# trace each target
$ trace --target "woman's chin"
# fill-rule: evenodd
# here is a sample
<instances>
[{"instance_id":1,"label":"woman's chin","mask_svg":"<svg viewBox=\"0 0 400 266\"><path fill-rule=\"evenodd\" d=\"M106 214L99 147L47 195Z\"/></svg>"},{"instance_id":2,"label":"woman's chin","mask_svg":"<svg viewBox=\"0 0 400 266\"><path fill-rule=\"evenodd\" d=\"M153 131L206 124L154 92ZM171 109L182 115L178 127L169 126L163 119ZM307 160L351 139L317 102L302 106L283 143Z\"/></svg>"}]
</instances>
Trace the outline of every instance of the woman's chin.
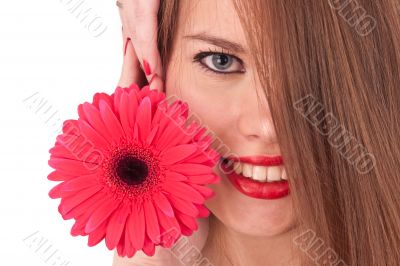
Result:
<instances>
[{"instance_id":1,"label":"woman's chin","mask_svg":"<svg viewBox=\"0 0 400 266\"><path fill-rule=\"evenodd\" d=\"M220 183L209 186L215 191L215 196L205 204L215 216L227 227L236 232L251 236L262 237L274 236L282 234L286 232L292 228L294 224L294 218L292 206L292 199L290 195L277 199L260 199L248 196L239 191L228 181L223 177Z\"/></svg>"}]
</instances>

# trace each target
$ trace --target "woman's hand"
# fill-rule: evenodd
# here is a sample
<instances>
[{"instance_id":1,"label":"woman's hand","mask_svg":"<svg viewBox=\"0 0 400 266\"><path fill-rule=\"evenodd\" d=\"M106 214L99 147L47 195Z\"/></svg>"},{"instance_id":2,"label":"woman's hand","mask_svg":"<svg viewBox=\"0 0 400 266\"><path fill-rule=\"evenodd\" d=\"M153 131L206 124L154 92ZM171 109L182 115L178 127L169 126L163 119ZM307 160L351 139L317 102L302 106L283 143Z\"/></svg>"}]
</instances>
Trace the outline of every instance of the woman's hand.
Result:
<instances>
[{"instance_id":1,"label":"woman's hand","mask_svg":"<svg viewBox=\"0 0 400 266\"><path fill-rule=\"evenodd\" d=\"M121 77L118 85L122 87L128 87L133 82L137 83L142 87L146 81L150 84L150 88L162 91L164 86L162 64L157 45L157 27L158 29L157 15L159 7L159 0L118 0L117 5L118 6L122 24L123 46L124 57Z\"/></svg>"}]
</instances>

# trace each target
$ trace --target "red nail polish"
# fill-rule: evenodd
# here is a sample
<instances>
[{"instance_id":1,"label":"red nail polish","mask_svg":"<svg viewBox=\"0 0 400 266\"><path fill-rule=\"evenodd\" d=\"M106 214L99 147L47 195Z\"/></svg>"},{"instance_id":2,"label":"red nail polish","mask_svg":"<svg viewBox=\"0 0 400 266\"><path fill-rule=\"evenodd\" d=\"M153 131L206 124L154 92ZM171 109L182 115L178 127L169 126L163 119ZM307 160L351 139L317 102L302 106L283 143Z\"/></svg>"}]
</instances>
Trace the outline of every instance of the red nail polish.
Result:
<instances>
[{"instance_id":1,"label":"red nail polish","mask_svg":"<svg viewBox=\"0 0 400 266\"><path fill-rule=\"evenodd\" d=\"M127 48L129 41L130 43L130 38L127 38L124 49L124 55L126 55Z\"/></svg>"},{"instance_id":2,"label":"red nail polish","mask_svg":"<svg viewBox=\"0 0 400 266\"><path fill-rule=\"evenodd\" d=\"M154 74L150 80L149 82L149 86L153 81L154 79L157 74Z\"/></svg>"},{"instance_id":3,"label":"red nail polish","mask_svg":"<svg viewBox=\"0 0 400 266\"><path fill-rule=\"evenodd\" d=\"M145 72L146 75L150 75L151 73L151 69L149 63L145 60L143 60L143 65Z\"/></svg>"},{"instance_id":4,"label":"red nail polish","mask_svg":"<svg viewBox=\"0 0 400 266\"><path fill-rule=\"evenodd\" d=\"M149 82L150 89L154 89L152 86L153 81L154 82L156 76L157 76L156 72L152 77L150 81Z\"/></svg>"}]
</instances>

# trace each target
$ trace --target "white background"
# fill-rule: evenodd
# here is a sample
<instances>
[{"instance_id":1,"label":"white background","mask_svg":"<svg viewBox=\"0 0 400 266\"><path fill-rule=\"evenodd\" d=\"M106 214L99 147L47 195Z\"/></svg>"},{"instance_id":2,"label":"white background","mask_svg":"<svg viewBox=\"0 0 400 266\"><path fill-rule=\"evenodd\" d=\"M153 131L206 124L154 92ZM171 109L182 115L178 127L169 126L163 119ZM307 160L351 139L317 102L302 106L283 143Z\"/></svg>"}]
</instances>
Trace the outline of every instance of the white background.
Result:
<instances>
[{"instance_id":1,"label":"white background","mask_svg":"<svg viewBox=\"0 0 400 266\"><path fill-rule=\"evenodd\" d=\"M71 265L111 265L113 253L105 247L104 241L94 247L87 247L87 237L72 237L69 232L74 220L64 221L57 210L60 199L54 200L49 198L48 192L56 183L46 179L51 170L47 163L49 156L48 150L53 146L63 120L77 117L77 105L85 101L91 101L94 92L113 92L118 81L122 62L122 49L121 26L118 10L114 0L25 0L21 1L0 0L0 89L1 93L0 114L1 129L0 158L0 216L0 265L61 265L64 260ZM88 17L82 21L85 13L78 14L89 9Z\"/></svg>"}]
</instances>

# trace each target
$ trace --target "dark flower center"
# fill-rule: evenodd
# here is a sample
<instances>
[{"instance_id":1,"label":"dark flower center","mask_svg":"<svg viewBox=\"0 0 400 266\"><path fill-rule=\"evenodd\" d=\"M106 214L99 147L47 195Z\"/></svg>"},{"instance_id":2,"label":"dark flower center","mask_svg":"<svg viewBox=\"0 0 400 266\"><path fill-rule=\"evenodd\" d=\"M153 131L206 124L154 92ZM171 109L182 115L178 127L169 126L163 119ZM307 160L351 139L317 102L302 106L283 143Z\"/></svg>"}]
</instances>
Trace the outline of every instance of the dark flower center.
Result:
<instances>
[{"instance_id":1,"label":"dark flower center","mask_svg":"<svg viewBox=\"0 0 400 266\"><path fill-rule=\"evenodd\" d=\"M121 178L122 181L129 185L137 185L143 183L148 175L148 169L147 164L143 161L137 158L128 155L120 159L117 163L116 167L116 171L117 175Z\"/></svg>"}]
</instances>

